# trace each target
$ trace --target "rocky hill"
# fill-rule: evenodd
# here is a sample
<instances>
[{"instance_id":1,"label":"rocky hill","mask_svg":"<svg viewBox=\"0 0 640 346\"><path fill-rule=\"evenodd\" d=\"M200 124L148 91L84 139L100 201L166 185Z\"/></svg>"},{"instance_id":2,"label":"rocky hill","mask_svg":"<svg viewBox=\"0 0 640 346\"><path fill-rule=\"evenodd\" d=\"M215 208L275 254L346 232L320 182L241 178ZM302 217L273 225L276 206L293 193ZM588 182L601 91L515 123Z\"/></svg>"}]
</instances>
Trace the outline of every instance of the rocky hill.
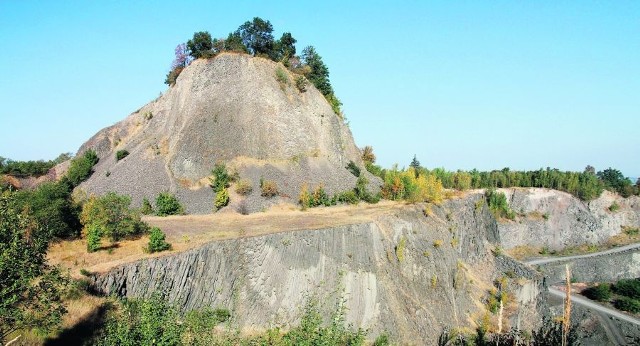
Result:
<instances>
[{"instance_id":1,"label":"rocky hill","mask_svg":"<svg viewBox=\"0 0 640 346\"><path fill-rule=\"evenodd\" d=\"M296 200L302 185L307 182L311 187L322 183L330 194L353 188L356 178L345 167L350 160L362 167L360 152L341 116L335 114L321 93L309 84L304 92L295 87L294 75L281 65L269 60L243 54L223 53L214 58L196 60L181 73L175 84L166 93L114 125L101 130L83 145L78 152L95 149L100 159L93 176L80 187L90 193L100 194L112 191L131 196L135 206L145 197L152 199L161 191L175 192L190 213L207 213L212 211L213 191L208 186L208 178L215 163L224 162L242 178L249 179L253 185L253 193L246 202L246 207L252 211L260 210L267 202L260 198L259 179L272 180L277 183L281 195ZM129 155L118 162L115 153L121 150L129 151Z\"/></svg>"}]
</instances>

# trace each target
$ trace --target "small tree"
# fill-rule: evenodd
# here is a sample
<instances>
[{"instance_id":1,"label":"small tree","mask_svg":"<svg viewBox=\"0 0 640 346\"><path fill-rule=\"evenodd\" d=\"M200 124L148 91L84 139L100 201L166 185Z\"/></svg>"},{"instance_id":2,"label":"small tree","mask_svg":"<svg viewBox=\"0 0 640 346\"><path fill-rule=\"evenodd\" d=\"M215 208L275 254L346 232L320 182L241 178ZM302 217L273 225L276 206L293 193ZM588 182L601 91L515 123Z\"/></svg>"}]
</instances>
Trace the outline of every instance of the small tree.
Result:
<instances>
[{"instance_id":1,"label":"small tree","mask_svg":"<svg viewBox=\"0 0 640 346\"><path fill-rule=\"evenodd\" d=\"M142 215L150 215L154 213L153 207L148 199L146 197L144 198L143 199L142 206L140 211Z\"/></svg>"},{"instance_id":2,"label":"small tree","mask_svg":"<svg viewBox=\"0 0 640 346\"><path fill-rule=\"evenodd\" d=\"M166 242L165 238L165 234L157 227L153 227L150 232L150 237L148 245L146 249L149 253L159 252L167 250L171 248L170 244Z\"/></svg>"},{"instance_id":3,"label":"small tree","mask_svg":"<svg viewBox=\"0 0 640 346\"><path fill-rule=\"evenodd\" d=\"M376 157L373 151L373 150L372 146L366 146L363 148L362 157L363 161L366 163L372 164L375 163L376 159Z\"/></svg>"},{"instance_id":4,"label":"small tree","mask_svg":"<svg viewBox=\"0 0 640 346\"><path fill-rule=\"evenodd\" d=\"M228 187L231 180L231 178L227 171L226 167L223 163L219 163L215 165L212 171L213 178L210 179L211 183L211 186L216 193L219 192Z\"/></svg>"},{"instance_id":5,"label":"small tree","mask_svg":"<svg viewBox=\"0 0 640 346\"><path fill-rule=\"evenodd\" d=\"M180 203L176 196L168 192L162 192L157 196L156 201L156 215L158 216L179 215L184 214L184 207Z\"/></svg>"},{"instance_id":6,"label":"small tree","mask_svg":"<svg viewBox=\"0 0 640 346\"><path fill-rule=\"evenodd\" d=\"M110 192L101 197L91 197L83 206L80 220L84 228L84 233L89 237L90 233L92 238L105 236L109 238L112 242L116 242L122 238L127 236L138 235L146 231L148 227L145 223L141 221L139 213L135 210L130 209L130 198L127 196L118 195L114 192ZM93 238L91 242L96 242Z\"/></svg>"},{"instance_id":7,"label":"small tree","mask_svg":"<svg viewBox=\"0 0 640 346\"><path fill-rule=\"evenodd\" d=\"M409 166L415 169L416 171L417 172L421 166L419 161L416 156L415 154Z\"/></svg>"}]
</instances>

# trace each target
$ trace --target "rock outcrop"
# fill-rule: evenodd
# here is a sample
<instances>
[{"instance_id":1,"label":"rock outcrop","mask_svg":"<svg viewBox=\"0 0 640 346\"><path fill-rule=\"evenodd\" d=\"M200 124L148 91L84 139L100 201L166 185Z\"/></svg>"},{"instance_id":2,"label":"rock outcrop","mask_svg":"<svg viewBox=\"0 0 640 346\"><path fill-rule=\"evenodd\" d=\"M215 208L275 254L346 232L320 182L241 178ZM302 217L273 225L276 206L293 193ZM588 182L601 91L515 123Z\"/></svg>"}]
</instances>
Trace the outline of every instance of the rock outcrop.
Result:
<instances>
[{"instance_id":1,"label":"rock outcrop","mask_svg":"<svg viewBox=\"0 0 640 346\"><path fill-rule=\"evenodd\" d=\"M334 113L322 94L310 84L304 93L296 88L293 75L281 65L269 60L242 54L224 53L214 58L196 60L181 73L176 83L166 93L114 125L100 131L82 146L79 152L94 148L100 159L93 176L79 187L90 193L100 194L112 191L131 196L134 204L140 203L143 197L152 199L160 192L167 190L176 193L186 206L188 213L207 213L212 211L213 192L208 186L208 178L215 163L224 162L242 178L249 178L254 186L252 212L263 207L256 199L260 198L259 179L272 180L277 183L282 196L291 197L296 201L302 185L306 183L313 187L322 183L329 194L353 188L357 179L344 167L351 161L362 167L360 152L342 118ZM130 155L118 161L115 154L120 150L126 150ZM287 77L286 81L278 77L276 72Z\"/></svg>"},{"instance_id":2,"label":"rock outcrop","mask_svg":"<svg viewBox=\"0 0 640 346\"><path fill-rule=\"evenodd\" d=\"M93 286L102 293L130 297L147 297L157 291L164 292L168 300L187 310L205 306L229 308L233 312L239 327L254 330L274 325L286 325L297 322L307 297L312 295L329 302L324 308L333 311L336 299L344 298L346 302L346 322L369 330L373 335L387 330L401 344L435 344L443 327L465 327L474 324L484 316L486 296L497 278L509 275L509 289L516 300L506 310L505 324L530 329L540 321L540 311L543 307L540 292L544 290L541 276L531 269L505 257L497 257L491 252L498 237L495 221L486 208L475 209L475 203L481 196L447 201L442 207L434 207L427 217L419 204L391 211L378 217L374 221L333 228L289 232L214 242L186 252L124 264L94 278Z\"/></svg>"},{"instance_id":3,"label":"rock outcrop","mask_svg":"<svg viewBox=\"0 0 640 346\"><path fill-rule=\"evenodd\" d=\"M502 246L506 249L522 246L547 247L551 250L558 250L568 247L586 244L600 244L605 242L611 237L620 233L624 227L640 227L640 199L637 195L625 199L606 190L599 198L589 202L585 202L567 193L553 190L534 188L511 188L499 190L505 193L510 207L518 215L514 221L502 220L498 226ZM614 203L619 206L617 210L609 209Z\"/></svg>"}]
</instances>

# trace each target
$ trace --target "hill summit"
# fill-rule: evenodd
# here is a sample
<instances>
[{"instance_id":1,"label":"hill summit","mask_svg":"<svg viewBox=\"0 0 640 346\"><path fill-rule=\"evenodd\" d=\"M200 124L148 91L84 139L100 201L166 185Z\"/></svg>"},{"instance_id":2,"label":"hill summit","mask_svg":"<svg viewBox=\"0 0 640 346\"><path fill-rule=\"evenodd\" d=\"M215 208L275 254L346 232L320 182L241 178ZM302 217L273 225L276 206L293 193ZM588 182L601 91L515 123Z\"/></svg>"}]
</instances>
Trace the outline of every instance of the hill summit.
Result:
<instances>
[{"instance_id":1,"label":"hill summit","mask_svg":"<svg viewBox=\"0 0 640 346\"><path fill-rule=\"evenodd\" d=\"M264 58L235 53L221 53L214 58L195 60L180 74L175 83L167 92L114 125L101 130L80 147L79 154L90 149L95 150L100 159L91 178L79 187L89 193L102 194L111 191L132 196L133 205L140 204L145 197L151 200L163 190L175 193L190 213L207 213L212 211L214 193L209 186L209 178L214 164L222 162L233 172L252 185L252 192L247 196L232 198L232 206L249 211L257 211L284 198L295 202L302 186L306 184L311 188L322 184L329 194L354 188L356 177L345 168L350 161L363 168L360 150L356 146L350 131L341 116L336 114L323 95L309 82L305 88L296 87L296 75L287 70L283 65ZM268 199L261 197L260 182L267 180L276 182L280 198Z\"/></svg>"}]
</instances>

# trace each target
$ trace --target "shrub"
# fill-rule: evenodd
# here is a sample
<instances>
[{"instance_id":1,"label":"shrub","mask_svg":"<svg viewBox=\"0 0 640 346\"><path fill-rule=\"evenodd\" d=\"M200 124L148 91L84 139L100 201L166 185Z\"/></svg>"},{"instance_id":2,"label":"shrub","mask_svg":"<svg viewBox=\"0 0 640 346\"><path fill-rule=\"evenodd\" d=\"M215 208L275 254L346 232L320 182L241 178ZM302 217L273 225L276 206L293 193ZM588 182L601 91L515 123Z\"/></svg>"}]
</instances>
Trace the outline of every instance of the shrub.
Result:
<instances>
[{"instance_id":1,"label":"shrub","mask_svg":"<svg viewBox=\"0 0 640 346\"><path fill-rule=\"evenodd\" d=\"M365 166L366 170L372 174L372 175L377 176L383 179L384 181L384 171L381 166L375 164L370 162L365 162Z\"/></svg>"},{"instance_id":2,"label":"shrub","mask_svg":"<svg viewBox=\"0 0 640 346\"><path fill-rule=\"evenodd\" d=\"M404 260L404 252L406 245L406 239L403 235L400 240L398 244L395 249L396 256L399 262L403 262Z\"/></svg>"},{"instance_id":3,"label":"shrub","mask_svg":"<svg viewBox=\"0 0 640 346\"><path fill-rule=\"evenodd\" d=\"M624 227L623 230L624 233L629 236L636 236L640 233L640 229L638 228L628 227Z\"/></svg>"},{"instance_id":4,"label":"shrub","mask_svg":"<svg viewBox=\"0 0 640 346\"><path fill-rule=\"evenodd\" d=\"M221 163L217 163L212 171L213 178L211 178L211 186L216 193L217 193L224 189L228 187L231 180L231 178L227 171L226 166Z\"/></svg>"},{"instance_id":5,"label":"shrub","mask_svg":"<svg viewBox=\"0 0 640 346\"><path fill-rule=\"evenodd\" d=\"M618 203L614 201L610 206L608 209L610 212L615 212L619 210L620 208L619 204Z\"/></svg>"},{"instance_id":6,"label":"shrub","mask_svg":"<svg viewBox=\"0 0 640 346\"><path fill-rule=\"evenodd\" d=\"M277 185L275 181L267 180L262 180L261 178L260 188L261 186L261 196L269 198L276 196L278 193L278 189Z\"/></svg>"},{"instance_id":7,"label":"shrub","mask_svg":"<svg viewBox=\"0 0 640 346\"><path fill-rule=\"evenodd\" d=\"M116 153L116 157L117 161L119 161L123 159L129 155L129 153L128 151L123 149L124 150L118 150Z\"/></svg>"},{"instance_id":8,"label":"shrub","mask_svg":"<svg viewBox=\"0 0 640 346\"><path fill-rule=\"evenodd\" d=\"M488 189L485 193L485 197L487 201L490 210L496 218L506 218L511 220L515 219L515 213L509 208L505 194L497 191L493 189Z\"/></svg>"},{"instance_id":9,"label":"shrub","mask_svg":"<svg viewBox=\"0 0 640 346\"><path fill-rule=\"evenodd\" d=\"M140 211L142 215L150 215L154 213L154 211L152 206L149 200L145 197L146 198L143 198L142 206Z\"/></svg>"},{"instance_id":10,"label":"shrub","mask_svg":"<svg viewBox=\"0 0 640 346\"><path fill-rule=\"evenodd\" d=\"M275 74L276 76L276 80L280 83L281 87L289 84L289 79L286 71L279 66L276 69Z\"/></svg>"},{"instance_id":11,"label":"shrub","mask_svg":"<svg viewBox=\"0 0 640 346\"><path fill-rule=\"evenodd\" d=\"M253 189L251 181L247 179L241 179L236 185L235 192L241 195L247 195L251 193Z\"/></svg>"},{"instance_id":12,"label":"shrub","mask_svg":"<svg viewBox=\"0 0 640 346\"><path fill-rule=\"evenodd\" d=\"M216 210L224 207L228 205L229 201L229 194L227 189L223 188L221 191L217 192L214 204Z\"/></svg>"},{"instance_id":13,"label":"shrub","mask_svg":"<svg viewBox=\"0 0 640 346\"><path fill-rule=\"evenodd\" d=\"M349 161L348 165L345 168L349 170L354 176L359 177L360 175L360 169L353 161Z\"/></svg>"},{"instance_id":14,"label":"shrub","mask_svg":"<svg viewBox=\"0 0 640 346\"><path fill-rule=\"evenodd\" d=\"M306 92L308 83L307 79L303 76L297 76L295 79L295 85L298 90L302 93Z\"/></svg>"},{"instance_id":15,"label":"shrub","mask_svg":"<svg viewBox=\"0 0 640 346\"><path fill-rule=\"evenodd\" d=\"M616 293L623 295L627 297L636 299L640 299L640 279L636 278L637 279L624 279L620 280L614 285L614 289Z\"/></svg>"},{"instance_id":16,"label":"shrub","mask_svg":"<svg viewBox=\"0 0 640 346\"><path fill-rule=\"evenodd\" d=\"M302 210L305 210L311 207L311 200L312 198L310 193L309 192L307 184L303 184L299 196L299 203L301 204Z\"/></svg>"},{"instance_id":17,"label":"shrub","mask_svg":"<svg viewBox=\"0 0 640 346\"><path fill-rule=\"evenodd\" d=\"M161 216L175 215L179 215L184 214L184 208L180 203L176 196L168 192L163 192L158 195L156 199L156 215Z\"/></svg>"},{"instance_id":18,"label":"shrub","mask_svg":"<svg viewBox=\"0 0 640 346\"><path fill-rule=\"evenodd\" d=\"M130 209L130 198L127 196L118 195L114 192L110 192L101 197L92 197L83 205L80 220L85 229L87 236L92 233L92 237L103 236L108 237L113 243L124 237L138 235L148 230L148 226L141 221L139 213L135 210Z\"/></svg>"},{"instance_id":19,"label":"shrub","mask_svg":"<svg viewBox=\"0 0 640 346\"><path fill-rule=\"evenodd\" d=\"M92 168L99 160L94 150L87 150L82 156L72 159L68 170L63 179L63 181L68 183L71 188L78 186L82 182L88 178L93 172Z\"/></svg>"},{"instance_id":20,"label":"shrub","mask_svg":"<svg viewBox=\"0 0 640 346\"><path fill-rule=\"evenodd\" d=\"M99 227L95 224L93 224L88 227L87 232L87 250L89 253L94 252L100 249L101 245L101 241L102 233Z\"/></svg>"},{"instance_id":21,"label":"shrub","mask_svg":"<svg viewBox=\"0 0 640 346\"><path fill-rule=\"evenodd\" d=\"M438 239L433 242L433 246L436 248L440 248L442 246L443 242L443 240L439 239Z\"/></svg>"},{"instance_id":22,"label":"shrub","mask_svg":"<svg viewBox=\"0 0 640 346\"><path fill-rule=\"evenodd\" d=\"M170 244L166 242L165 238L165 234L157 227L153 227L150 232L150 237L148 245L146 251L150 253L159 252L167 250L171 248Z\"/></svg>"},{"instance_id":23,"label":"shrub","mask_svg":"<svg viewBox=\"0 0 640 346\"><path fill-rule=\"evenodd\" d=\"M346 191L338 194L336 197L336 201L341 203L354 204L358 204L359 200L356 194L353 190L349 190L351 191Z\"/></svg>"},{"instance_id":24,"label":"shrub","mask_svg":"<svg viewBox=\"0 0 640 346\"><path fill-rule=\"evenodd\" d=\"M640 311L640 300L634 299L627 297L623 297L625 296L619 298L614 301L614 305L617 309L633 313L639 313Z\"/></svg>"},{"instance_id":25,"label":"shrub","mask_svg":"<svg viewBox=\"0 0 640 346\"><path fill-rule=\"evenodd\" d=\"M588 298L593 300L604 301L608 301L611 297L611 293L610 284L602 283L596 286L590 287L582 291L582 294Z\"/></svg>"}]
</instances>

